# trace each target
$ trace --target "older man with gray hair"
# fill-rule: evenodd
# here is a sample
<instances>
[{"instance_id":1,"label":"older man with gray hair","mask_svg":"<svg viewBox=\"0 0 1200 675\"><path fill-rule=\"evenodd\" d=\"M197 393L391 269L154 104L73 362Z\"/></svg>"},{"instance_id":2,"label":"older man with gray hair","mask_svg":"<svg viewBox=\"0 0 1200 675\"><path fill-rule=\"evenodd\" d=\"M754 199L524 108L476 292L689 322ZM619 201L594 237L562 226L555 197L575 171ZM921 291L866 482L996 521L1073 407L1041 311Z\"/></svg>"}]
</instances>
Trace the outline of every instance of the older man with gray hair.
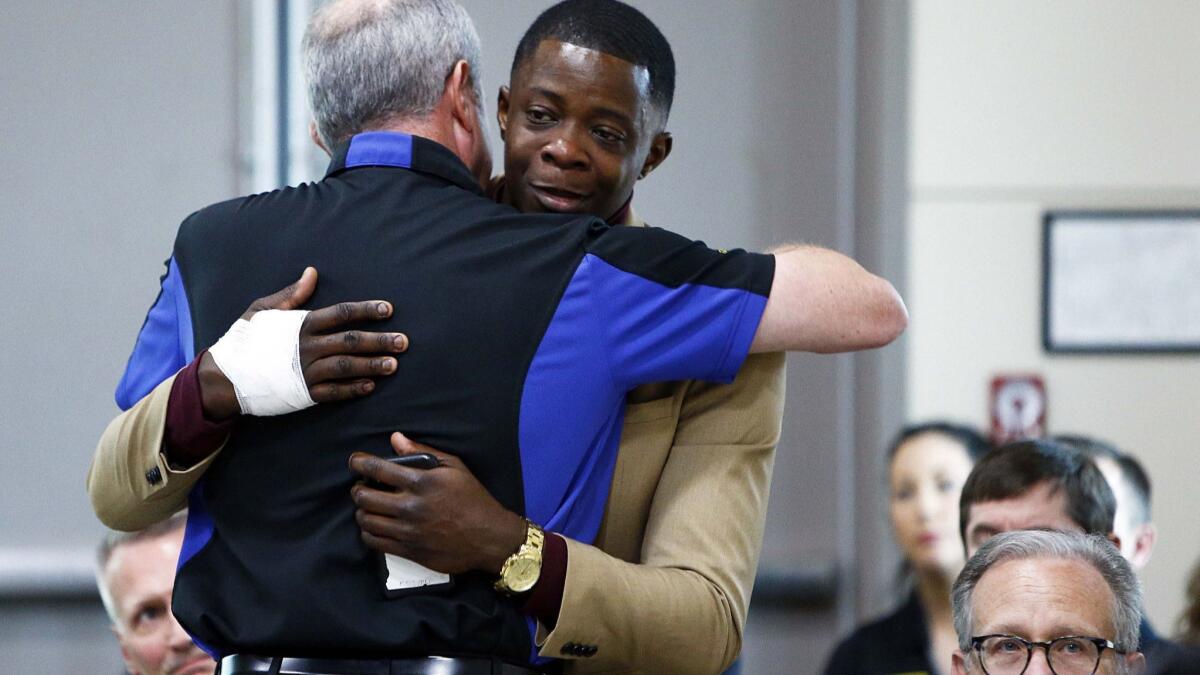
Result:
<instances>
[{"instance_id":1,"label":"older man with gray hair","mask_svg":"<svg viewBox=\"0 0 1200 675\"><path fill-rule=\"evenodd\" d=\"M213 675L216 662L196 646L171 614L171 598L174 586L176 562L181 549L187 512L183 511L168 519L136 532L111 532L103 539L97 554L96 577L98 589L118 641L127 670L134 675Z\"/></svg>"},{"instance_id":2,"label":"older man with gray hair","mask_svg":"<svg viewBox=\"0 0 1200 675\"><path fill-rule=\"evenodd\" d=\"M989 675L1051 674L1060 675L1126 674L1143 672L1145 659L1137 649L1141 616L1141 594L1138 580L1126 560L1109 541L1096 535L1033 530L1008 532L993 537L971 558L952 587L954 621L960 648L953 658L953 674L982 673Z\"/></svg>"}]
</instances>

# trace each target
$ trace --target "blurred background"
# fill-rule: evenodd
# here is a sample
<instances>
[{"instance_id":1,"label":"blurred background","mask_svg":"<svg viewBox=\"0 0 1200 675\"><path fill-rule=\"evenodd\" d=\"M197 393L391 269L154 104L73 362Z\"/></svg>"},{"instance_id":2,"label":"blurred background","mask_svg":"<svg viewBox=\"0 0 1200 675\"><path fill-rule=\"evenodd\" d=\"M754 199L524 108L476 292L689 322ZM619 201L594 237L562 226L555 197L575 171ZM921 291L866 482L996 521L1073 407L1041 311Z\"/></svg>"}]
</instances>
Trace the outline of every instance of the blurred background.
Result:
<instances>
[{"instance_id":1,"label":"blurred background","mask_svg":"<svg viewBox=\"0 0 1200 675\"><path fill-rule=\"evenodd\" d=\"M1141 458L1154 483L1159 545L1143 578L1150 618L1169 634L1182 608L1186 574L1199 556L1200 355L1050 355L1042 347L1042 219L1046 210L1200 209L1200 54L1195 41L1200 5L1189 0L1125 1L807 0L803 1L635 0L672 42L679 70L671 124L676 147L669 161L637 189L637 209L649 221L718 246L759 248L797 239L846 251L897 284L912 311L908 334L887 349L853 357L790 356L788 410L775 471L765 547L743 651L744 673L817 673L840 635L896 604L898 558L888 525L884 448L903 423L941 416L988 428L990 383L997 374L1036 375L1045 383L1047 431L1088 433L1111 441ZM5 290L0 299L0 536L0 650L8 673L116 673L121 661L91 580L93 551L104 529L93 516L82 484L94 444L117 410L111 396L170 253L176 226L190 212L213 201L321 177L324 161L309 139L297 48L313 0L208 0L204 2L3 2L0 29L0 219ZM516 42L548 0L464 0L484 41L485 89L491 96L505 82Z\"/></svg>"}]
</instances>

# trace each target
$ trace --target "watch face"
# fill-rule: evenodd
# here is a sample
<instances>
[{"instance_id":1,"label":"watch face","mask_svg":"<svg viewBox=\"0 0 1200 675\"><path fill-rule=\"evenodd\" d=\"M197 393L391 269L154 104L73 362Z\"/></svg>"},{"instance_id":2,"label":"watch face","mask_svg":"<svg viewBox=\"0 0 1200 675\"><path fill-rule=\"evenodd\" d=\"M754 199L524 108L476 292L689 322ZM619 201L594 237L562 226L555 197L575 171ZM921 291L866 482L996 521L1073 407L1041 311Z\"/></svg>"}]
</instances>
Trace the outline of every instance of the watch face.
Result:
<instances>
[{"instance_id":1,"label":"watch face","mask_svg":"<svg viewBox=\"0 0 1200 675\"><path fill-rule=\"evenodd\" d=\"M541 561L533 558L521 556L514 560L506 575L506 582L512 591L518 593L530 590L536 583L540 575Z\"/></svg>"}]
</instances>

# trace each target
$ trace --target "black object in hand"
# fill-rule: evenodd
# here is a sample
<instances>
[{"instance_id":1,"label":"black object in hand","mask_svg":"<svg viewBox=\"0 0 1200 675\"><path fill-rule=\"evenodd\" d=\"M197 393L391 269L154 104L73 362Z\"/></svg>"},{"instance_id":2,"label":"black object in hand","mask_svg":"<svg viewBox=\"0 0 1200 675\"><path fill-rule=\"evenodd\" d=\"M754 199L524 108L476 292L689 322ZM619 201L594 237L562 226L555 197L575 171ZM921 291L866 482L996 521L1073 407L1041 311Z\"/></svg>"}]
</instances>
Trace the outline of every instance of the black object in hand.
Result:
<instances>
[{"instance_id":1,"label":"black object in hand","mask_svg":"<svg viewBox=\"0 0 1200 675\"><path fill-rule=\"evenodd\" d=\"M429 453L417 453L417 454L389 457L384 460L397 465L425 470L432 469L440 466L440 460L435 456ZM373 489L388 490L393 489L393 486L381 483L372 479L367 479L365 484Z\"/></svg>"}]
</instances>

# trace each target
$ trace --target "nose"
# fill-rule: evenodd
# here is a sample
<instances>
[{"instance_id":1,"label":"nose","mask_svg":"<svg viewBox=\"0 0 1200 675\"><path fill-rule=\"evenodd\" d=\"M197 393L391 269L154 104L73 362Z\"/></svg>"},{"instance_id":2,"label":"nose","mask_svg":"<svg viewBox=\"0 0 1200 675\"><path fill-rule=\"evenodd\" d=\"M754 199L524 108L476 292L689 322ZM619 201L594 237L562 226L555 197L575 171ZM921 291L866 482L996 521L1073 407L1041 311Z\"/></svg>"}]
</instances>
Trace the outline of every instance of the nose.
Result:
<instances>
[{"instance_id":1,"label":"nose","mask_svg":"<svg viewBox=\"0 0 1200 675\"><path fill-rule=\"evenodd\" d=\"M923 521L932 520L939 508L938 497L934 490L928 489L923 489L918 491L917 500L918 512Z\"/></svg>"},{"instance_id":2,"label":"nose","mask_svg":"<svg viewBox=\"0 0 1200 675\"><path fill-rule=\"evenodd\" d=\"M573 128L569 127L564 129L542 147L541 154L542 160L562 170L585 169L588 165L588 156L575 136L576 132Z\"/></svg>"},{"instance_id":3,"label":"nose","mask_svg":"<svg viewBox=\"0 0 1200 675\"><path fill-rule=\"evenodd\" d=\"M1050 667L1048 660L1048 656L1045 649L1041 649L1034 647L1029 664L1025 671L1025 675L1054 675L1054 671Z\"/></svg>"},{"instance_id":4,"label":"nose","mask_svg":"<svg viewBox=\"0 0 1200 675\"><path fill-rule=\"evenodd\" d=\"M169 620L169 627L170 633L169 638L171 648L177 650L189 649L193 646L193 642L191 638L172 615Z\"/></svg>"}]
</instances>

